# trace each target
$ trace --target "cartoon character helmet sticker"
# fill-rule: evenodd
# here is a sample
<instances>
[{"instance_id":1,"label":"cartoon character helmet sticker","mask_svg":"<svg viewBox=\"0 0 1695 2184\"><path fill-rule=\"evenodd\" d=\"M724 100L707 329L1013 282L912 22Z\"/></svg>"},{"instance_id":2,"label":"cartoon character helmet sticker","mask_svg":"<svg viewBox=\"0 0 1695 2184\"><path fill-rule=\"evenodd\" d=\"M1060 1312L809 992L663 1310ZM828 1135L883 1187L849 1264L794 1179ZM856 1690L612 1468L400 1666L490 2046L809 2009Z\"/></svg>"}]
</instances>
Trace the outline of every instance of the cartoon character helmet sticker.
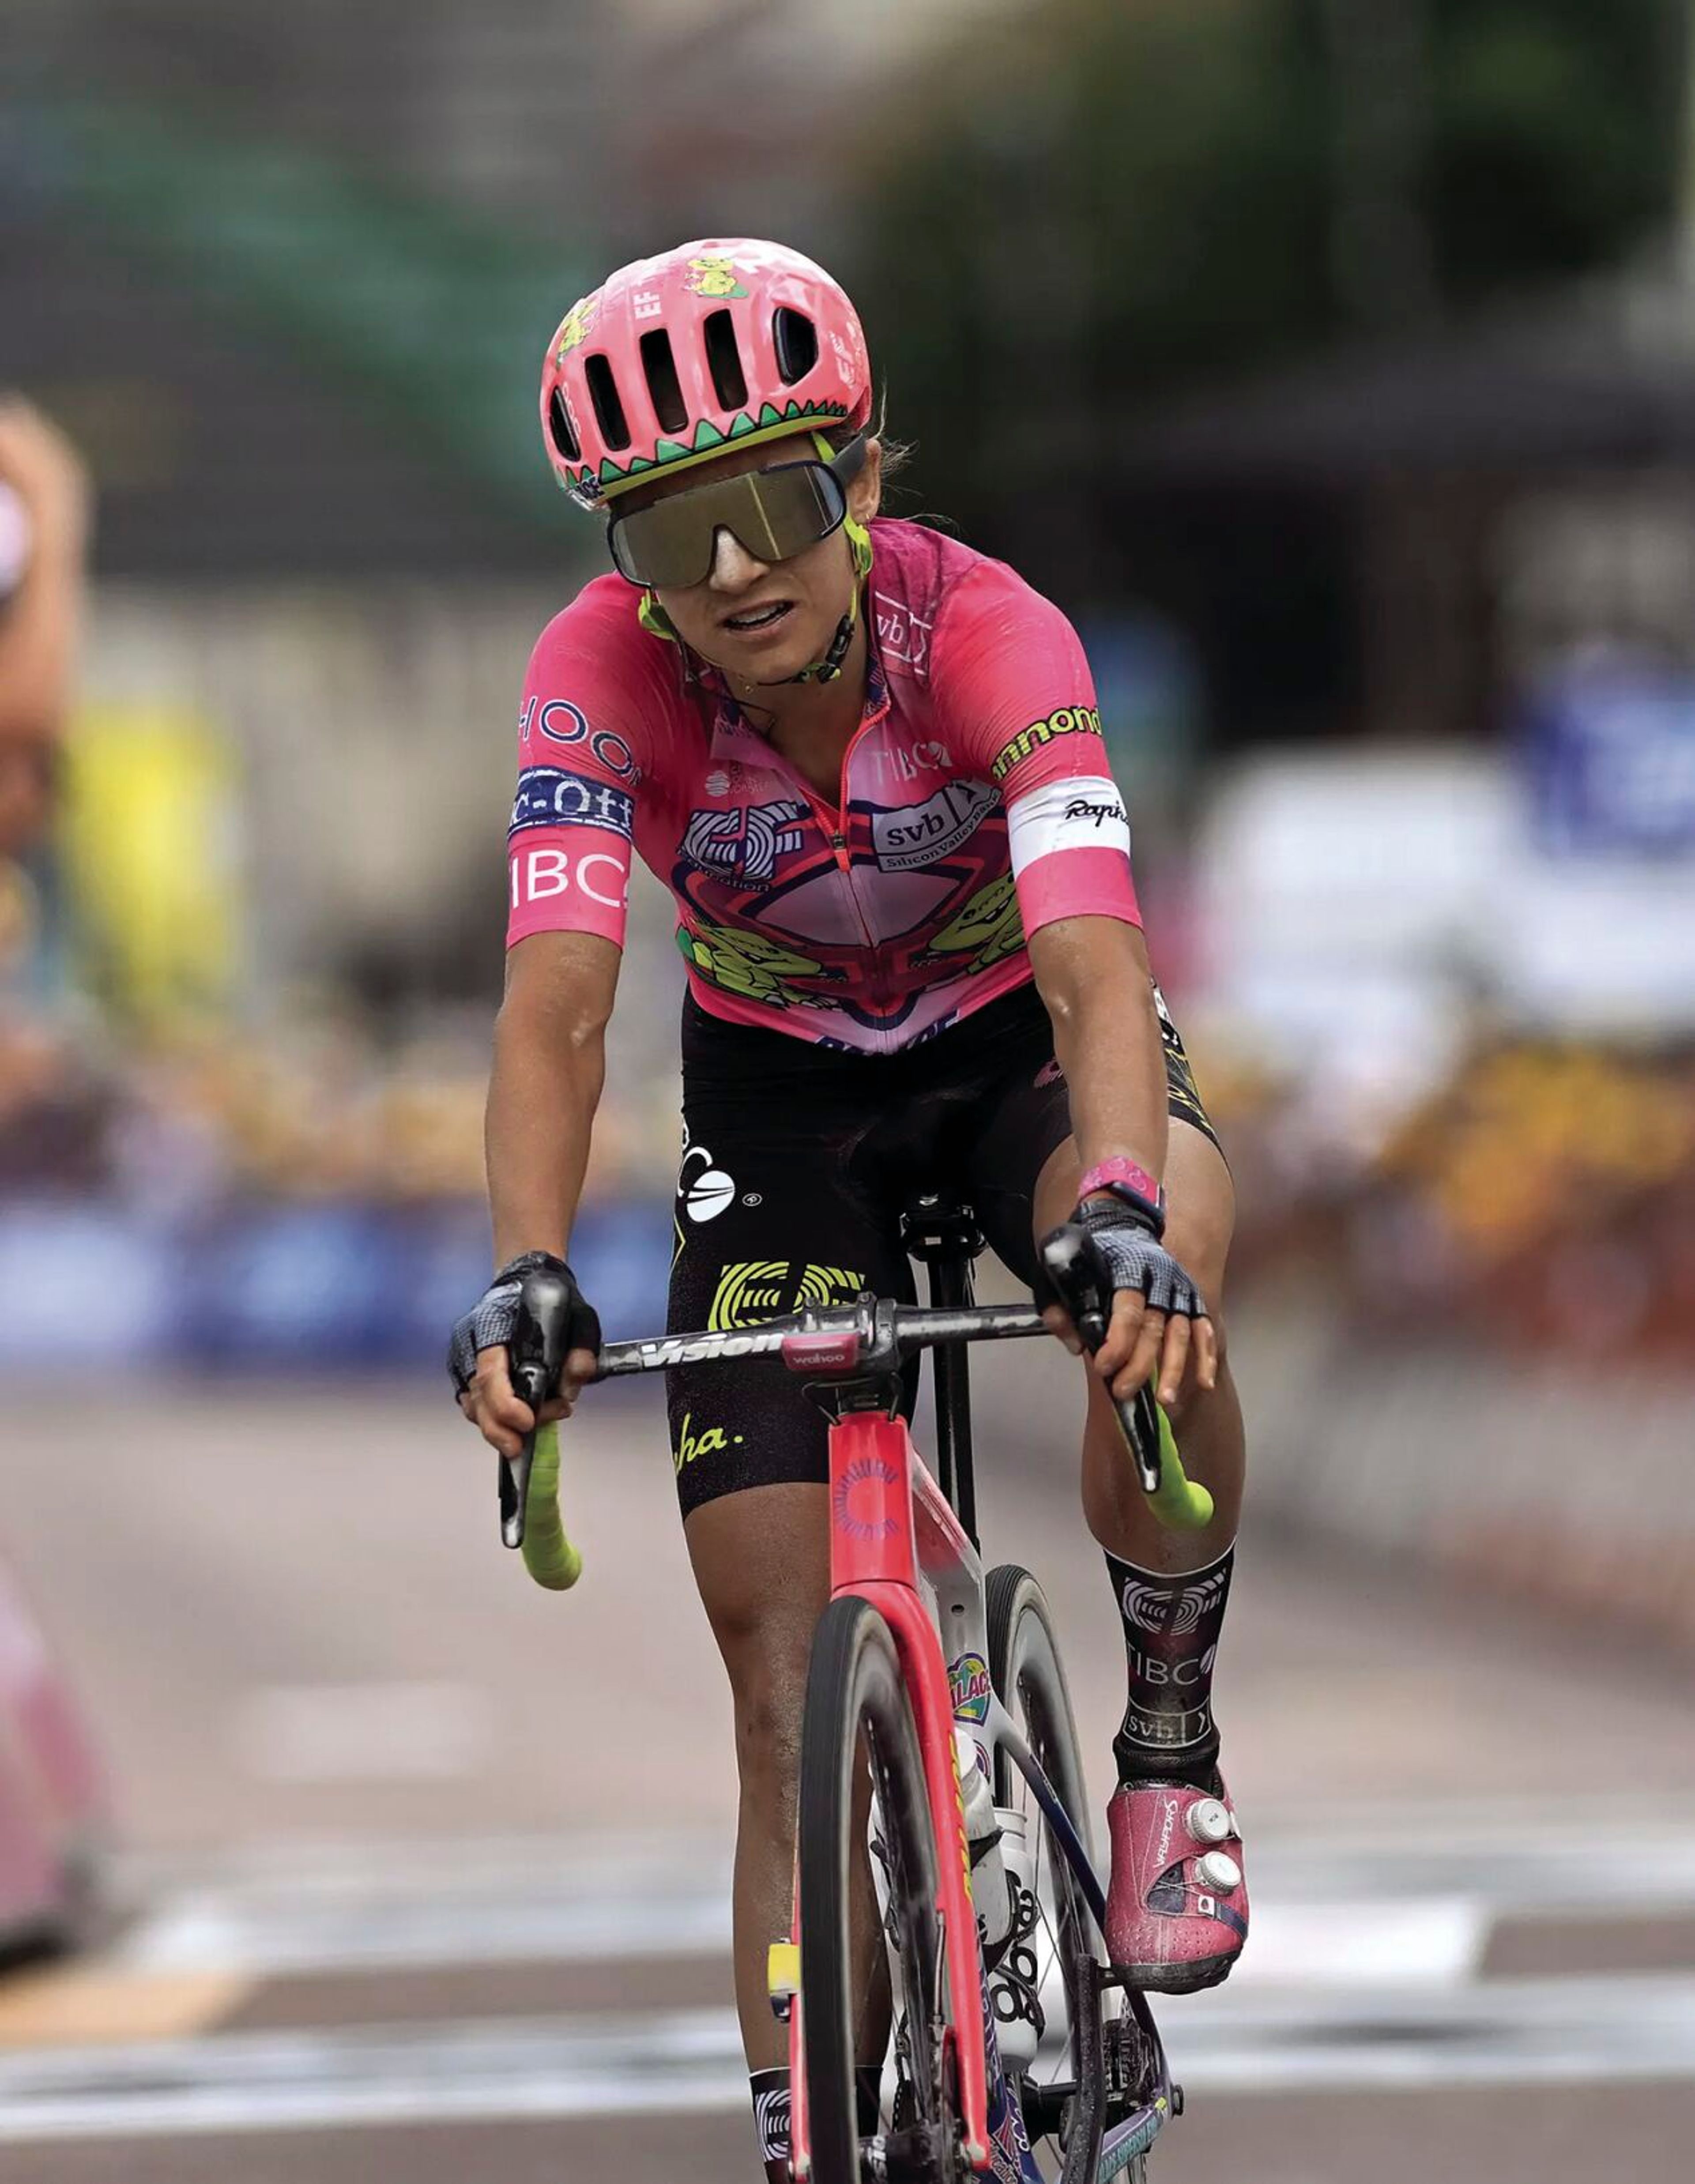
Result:
<instances>
[{"instance_id":1,"label":"cartoon character helmet sticker","mask_svg":"<svg viewBox=\"0 0 1695 2184\"><path fill-rule=\"evenodd\" d=\"M689 260L690 270L695 277L690 284L697 294L722 299L746 298L750 292L739 281L731 259L728 256L700 256Z\"/></svg>"},{"instance_id":2,"label":"cartoon character helmet sticker","mask_svg":"<svg viewBox=\"0 0 1695 2184\"><path fill-rule=\"evenodd\" d=\"M778 243L744 238L697 240L621 269L568 312L549 345L539 396L544 443L557 480L590 510L652 474L705 461L731 447L842 426L861 429L871 415L871 382L864 334L852 304L840 286L815 262Z\"/></svg>"},{"instance_id":3,"label":"cartoon character helmet sticker","mask_svg":"<svg viewBox=\"0 0 1695 2184\"><path fill-rule=\"evenodd\" d=\"M555 363L561 363L569 353L581 345L593 328L599 298L591 296L578 300L562 320L549 345L550 352Z\"/></svg>"}]
</instances>

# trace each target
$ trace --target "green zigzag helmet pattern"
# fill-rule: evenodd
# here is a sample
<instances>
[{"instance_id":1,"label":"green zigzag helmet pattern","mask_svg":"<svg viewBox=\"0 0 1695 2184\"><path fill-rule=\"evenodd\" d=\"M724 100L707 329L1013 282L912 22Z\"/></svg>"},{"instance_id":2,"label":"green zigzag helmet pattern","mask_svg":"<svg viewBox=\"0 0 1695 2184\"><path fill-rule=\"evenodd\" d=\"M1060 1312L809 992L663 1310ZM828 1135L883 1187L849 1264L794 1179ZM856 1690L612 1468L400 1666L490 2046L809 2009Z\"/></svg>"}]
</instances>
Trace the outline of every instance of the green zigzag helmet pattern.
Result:
<instances>
[{"instance_id":1,"label":"green zigzag helmet pattern","mask_svg":"<svg viewBox=\"0 0 1695 2184\"><path fill-rule=\"evenodd\" d=\"M817 419L839 419L848 415L845 404L822 399L804 404L791 398L782 410L766 402L756 415L739 412L727 429L720 429L709 420L701 420L690 443L660 438L651 458L637 454L622 465L607 457L598 468L586 465L573 475L577 490L592 496L618 482L780 424Z\"/></svg>"}]
</instances>

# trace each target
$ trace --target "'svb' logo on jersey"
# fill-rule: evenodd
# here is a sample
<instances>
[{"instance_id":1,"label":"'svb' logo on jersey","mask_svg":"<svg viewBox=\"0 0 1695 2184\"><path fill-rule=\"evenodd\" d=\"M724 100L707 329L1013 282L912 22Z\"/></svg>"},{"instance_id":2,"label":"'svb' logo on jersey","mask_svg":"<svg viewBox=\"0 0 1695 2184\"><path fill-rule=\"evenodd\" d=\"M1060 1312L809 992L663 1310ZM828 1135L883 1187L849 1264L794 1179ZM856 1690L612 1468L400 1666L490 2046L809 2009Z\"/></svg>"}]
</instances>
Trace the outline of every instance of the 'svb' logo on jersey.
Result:
<instances>
[{"instance_id":1,"label":"'svb' logo on jersey","mask_svg":"<svg viewBox=\"0 0 1695 2184\"><path fill-rule=\"evenodd\" d=\"M877 864L881 870L900 872L926 865L956 848L975 831L982 818L999 804L995 792L985 783L964 780L947 783L921 804L890 811L874 811L872 816L872 837Z\"/></svg>"},{"instance_id":2,"label":"'svb' logo on jersey","mask_svg":"<svg viewBox=\"0 0 1695 2184\"><path fill-rule=\"evenodd\" d=\"M694 811L688 820L680 853L700 869L716 875L754 883L767 883L773 877L778 859L800 850L805 837L800 822L805 818L807 806L800 800L785 797L768 803L719 811Z\"/></svg>"}]
</instances>

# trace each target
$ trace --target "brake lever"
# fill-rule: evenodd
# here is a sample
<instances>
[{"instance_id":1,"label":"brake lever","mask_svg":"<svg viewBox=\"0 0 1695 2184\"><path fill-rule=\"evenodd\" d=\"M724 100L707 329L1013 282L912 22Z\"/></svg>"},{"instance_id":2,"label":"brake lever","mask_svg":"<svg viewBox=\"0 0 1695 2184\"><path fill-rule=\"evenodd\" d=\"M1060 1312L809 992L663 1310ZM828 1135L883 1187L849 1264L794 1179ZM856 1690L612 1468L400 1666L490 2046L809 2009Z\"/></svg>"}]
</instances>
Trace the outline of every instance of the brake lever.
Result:
<instances>
[{"instance_id":1,"label":"brake lever","mask_svg":"<svg viewBox=\"0 0 1695 2184\"><path fill-rule=\"evenodd\" d=\"M1065 1306L1086 1352L1092 1358L1107 1339L1111 1300L1101 1294L1086 1232L1071 1223L1051 1233L1041 1247L1042 1268L1057 1299ZM1142 1493L1151 1496L1159 1492L1163 1474L1158 1418L1151 1390L1145 1386L1127 1400L1112 1399L1123 1434L1136 1465Z\"/></svg>"},{"instance_id":2,"label":"brake lever","mask_svg":"<svg viewBox=\"0 0 1695 2184\"><path fill-rule=\"evenodd\" d=\"M527 1275L521 1285L516 1315L508 1348L509 1370L515 1393L538 1416L541 1406L556 1387L564 1358L571 1291L557 1276L538 1271ZM537 1426L532 1424L516 1457L499 1457L499 1491L501 1536L507 1548L521 1548L525 1537L529 1488L534 1461Z\"/></svg>"}]
</instances>

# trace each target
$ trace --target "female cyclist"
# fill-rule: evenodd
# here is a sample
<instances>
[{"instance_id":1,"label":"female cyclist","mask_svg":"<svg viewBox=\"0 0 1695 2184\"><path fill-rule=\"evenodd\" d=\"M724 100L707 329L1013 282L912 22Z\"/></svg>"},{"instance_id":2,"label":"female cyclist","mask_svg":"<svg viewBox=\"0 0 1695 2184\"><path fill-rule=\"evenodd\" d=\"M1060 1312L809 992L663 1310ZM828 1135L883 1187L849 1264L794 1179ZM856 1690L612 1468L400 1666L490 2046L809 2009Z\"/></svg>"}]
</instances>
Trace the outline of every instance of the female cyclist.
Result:
<instances>
[{"instance_id":1,"label":"female cyclist","mask_svg":"<svg viewBox=\"0 0 1695 2184\"><path fill-rule=\"evenodd\" d=\"M1128 823L1105 757L1088 664L1067 618L1006 566L919 524L878 518L884 463L861 326L844 291L814 263L768 242L700 241L622 269L568 313L549 348L540 395L544 443L560 483L605 521L612 564L548 626L532 654L522 701L510 851L509 959L488 1105L488 1167L498 1273L454 1333L452 1363L462 1407L495 1449L514 1454L532 1418L510 1387L504 1350L522 1274L563 1266L601 1088L633 849L674 892L689 987L683 1025L684 1145L676 1201L670 1327L732 1327L858 1292L912 1293L896 1226L909 1188L958 1181L1003 1261L1034 1282L1034 1240L1070 1217L1086 1226L1116 1299L1107 1340L1094 1359L1082 1457L1082 1502L1122 1612L1129 1676L1111 1808L1110 1951L1147 1986L1184 1992L1224 1978L1247 1930L1235 1822L1223 1800L1209 1685L1231 1570L1244 1444L1218 1314L1234 1210L1229 1174L1151 974L1132 883ZM783 2040L765 1994L766 1947L789 1923L799 1727L810 1642L828 1591L826 1424L777 1360L728 1375L670 1374L672 1446L691 1564L733 1686L741 1794L734 1894L735 1986L767 2159L785 2176ZM1200 1538L1163 1535L1139 1495L1106 1389L1127 1395L1152 1374L1217 1513ZM542 1417L568 1416L599 1331L580 1300L563 1385Z\"/></svg>"}]
</instances>

